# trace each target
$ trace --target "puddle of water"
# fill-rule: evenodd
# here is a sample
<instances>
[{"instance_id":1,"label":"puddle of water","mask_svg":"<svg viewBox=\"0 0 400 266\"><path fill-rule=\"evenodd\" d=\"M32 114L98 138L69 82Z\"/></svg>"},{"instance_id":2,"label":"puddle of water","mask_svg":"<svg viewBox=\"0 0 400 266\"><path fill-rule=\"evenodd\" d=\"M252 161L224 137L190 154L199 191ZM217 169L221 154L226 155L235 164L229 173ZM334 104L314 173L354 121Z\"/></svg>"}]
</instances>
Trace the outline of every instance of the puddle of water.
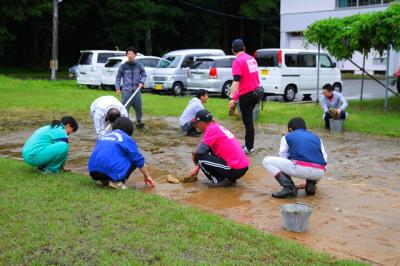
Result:
<instances>
[{"instance_id":1,"label":"puddle of water","mask_svg":"<svg viewBox=\"0 0 400 266\"><path fill-rule=\"evenodd\" d=\"M348 257L367 260L374 263L389 264L400 263L400 256L398 252L400 245L400 209L399 154L400 138L362 136L350 133L331 135L326 132L319 132L329 156L328 174L318 184L317 195L308 198L301 190L297 199L283 200L275 199L270 196L272 192L280 189L278 184L264 169L261 164L263 157L270 155L277 155L281 133L284 127L256 125L256 151L251 157L251 167L244 177L240 178L236 187L211 189L206 186L207 179L203 174L199 174L199 181L195 183L170 184L165 180L168 174L177 177L185 177L192 170L191 152L198 142L199 138L185 137L179 131L177 118L147 119L145 130L135 130L134 137L145 157L151 174L157 185L155 189L145 188L141 171L135 171L127 182L128 186L164 196L182 203L193 205L222 216L286 238L296 240L317 250L329 252L340 257ZM93 128L82 126L76 134L71 135L69 158L65 167L87 175L87 161L96 142ZM286 203L291 203L301 201L315 206L306 233L290 233L281 228L283 221L280 212L280 206ZM33 130L26 130L2 135L0 139L0 155L20 160L20 149ZM244 130L240 122L225 121L221 123L232 131L243 142Z\"/></svg>"}]
</instances>

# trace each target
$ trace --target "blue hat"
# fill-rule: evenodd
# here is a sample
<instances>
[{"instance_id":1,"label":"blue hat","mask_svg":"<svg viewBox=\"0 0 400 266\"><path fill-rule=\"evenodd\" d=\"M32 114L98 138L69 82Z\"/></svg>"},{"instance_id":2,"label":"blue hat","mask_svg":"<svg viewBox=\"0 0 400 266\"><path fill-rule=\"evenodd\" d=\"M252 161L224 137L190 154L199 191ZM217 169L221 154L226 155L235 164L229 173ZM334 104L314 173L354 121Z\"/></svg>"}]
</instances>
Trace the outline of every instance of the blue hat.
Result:
<instances>
[{"instance_id":1,"label":"blue hat","mask_svg":"<svg viewBox=\"0 0 400 266\"><path fill-rule=\"evenodd\" d=\"M239 50L243 50L244 46L244 43L242 39L235 39L232 43L232 49Z\"/></svg>"},{"instance_id":2,"label":"blue hat","mask_svg":"<svg viewBox=\"0 0 400 266\"><path fill-rule=\"evenodd\" d=\"M195 117L192 121L192 123L195 123L199 121L206 122L206 123L211 122L213 121L213 117L209 111L205 110L201 110L197 112Z\"/></svg>"}]
</instances>

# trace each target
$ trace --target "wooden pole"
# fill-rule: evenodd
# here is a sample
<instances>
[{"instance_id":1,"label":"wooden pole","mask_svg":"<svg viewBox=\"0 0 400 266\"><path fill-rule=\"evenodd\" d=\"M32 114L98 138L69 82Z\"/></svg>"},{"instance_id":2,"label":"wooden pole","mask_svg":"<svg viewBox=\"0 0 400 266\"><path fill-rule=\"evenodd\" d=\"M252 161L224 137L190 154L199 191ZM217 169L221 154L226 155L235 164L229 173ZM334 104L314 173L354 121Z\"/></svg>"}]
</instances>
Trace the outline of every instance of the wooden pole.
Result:
<instances>
[{"instance_id":1,"label":"wooden pole","mask_svg":"<svg viewBox=\"0 0 400 266\"><path fill-rule=\"evenodd\" d=\"M53 0L53 18L52 47L52 59L50 64L51 66L51 80L56 80L56 73L58 66L58 0Z\"/></svg>"}]
</instances>

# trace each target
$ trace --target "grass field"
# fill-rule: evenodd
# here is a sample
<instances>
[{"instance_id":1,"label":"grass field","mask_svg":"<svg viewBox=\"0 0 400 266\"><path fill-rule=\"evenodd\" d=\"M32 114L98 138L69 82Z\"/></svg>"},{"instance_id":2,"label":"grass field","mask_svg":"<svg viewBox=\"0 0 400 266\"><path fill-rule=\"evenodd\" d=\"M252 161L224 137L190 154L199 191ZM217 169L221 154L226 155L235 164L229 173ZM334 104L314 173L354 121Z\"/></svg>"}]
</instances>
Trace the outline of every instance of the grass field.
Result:
<instances>
[{"instance_id":1,"label":"grass field","mask_svg":"<svg viewBox=\"0 0 400 266\"><path fill-rule=\"evenodd\" d=\"M72 114L82 122L89 122L89 107L92 101L99 96L109 94L114 95L114 92L89 89L85 86L77 86L74 80L49 81L45 80L23 80L6 76L0 74L0 109L3 113L3 117L0 123L0 131L9 130L29 126L36 126L65 114ZM389 101L389 109L386 113L383 109L383 100L350 101L348 111L350 115L345 125L346 131L359 132L400 137L400 97L391 97ZM322 112L319 106L314 103L300 104L287 104L267 101L260 115L260 122L266 124L271 123L275 124L286 125L289 119L296 116L302 116L306 121L309 128L314 129L323 129ZM179 116L191 97L173 97L169 95L153 95L146 92L143 96L144 108L144 115L161 116ZM228 116L227 104L227 100L212 97L205 106L214 116L218 120L238 119Z\"/></svg>"},{"instance_id":2,"label":"grass field","mask_svg":"<svg viewBox=\"0 0 400 266\"><path fill-rule=\"evenodd\" d=\"M45 175L34 172L33 168L16 161L0 158L0 179L3 183L0 187L0 265L141 265L145 264L166 265L299 265L360 265L360 262L337 260L328 255L316 253L294 242L285 240L224 219L216 215L209 214L189 206L180 205L159 196L132 190L116 191L98 186L86 176L69 173L55 175Z\"/></svg>"}]
</instances>

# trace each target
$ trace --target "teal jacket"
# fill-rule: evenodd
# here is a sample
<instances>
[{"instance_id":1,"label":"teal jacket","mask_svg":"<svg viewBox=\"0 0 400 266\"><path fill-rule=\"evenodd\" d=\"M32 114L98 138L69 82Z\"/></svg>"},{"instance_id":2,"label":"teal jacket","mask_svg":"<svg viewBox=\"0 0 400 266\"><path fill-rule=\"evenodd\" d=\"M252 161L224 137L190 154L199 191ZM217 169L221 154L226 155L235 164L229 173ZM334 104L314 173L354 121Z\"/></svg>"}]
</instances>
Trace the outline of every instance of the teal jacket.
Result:
<instances>
[{"instance_id":1,"label":"teal jacket","mask_svg":"<svg viewBox=\"0 0 400 266\"><path fill-rule=\"evenodd\" d=\"M29 138L25 143L22 149L22 156L24 160L28 162L30 159L34 157L39 153L46 147L50 145L60 141L68 143L68 137L65 129L63 125L56 127L51 128L49 124L36 130Z\"/></svg>"}]
</instances>

